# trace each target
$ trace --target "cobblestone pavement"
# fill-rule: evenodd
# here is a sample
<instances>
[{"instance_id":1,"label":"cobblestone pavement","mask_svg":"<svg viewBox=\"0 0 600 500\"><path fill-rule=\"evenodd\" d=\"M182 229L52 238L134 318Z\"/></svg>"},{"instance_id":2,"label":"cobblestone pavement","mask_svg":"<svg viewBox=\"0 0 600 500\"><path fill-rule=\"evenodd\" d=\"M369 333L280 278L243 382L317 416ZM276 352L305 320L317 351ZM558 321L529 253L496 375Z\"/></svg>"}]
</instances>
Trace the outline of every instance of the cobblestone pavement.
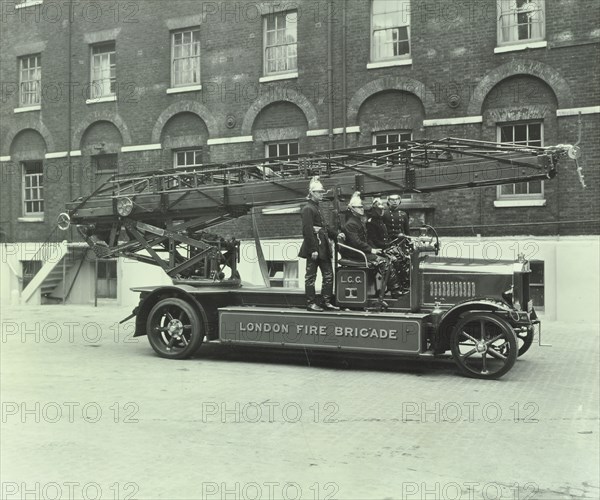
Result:
<instances>
[{"instance_id":1,"label":"cobblestone pavement","mask_svg":"<svg viewBox=\"0 0 600 500\"><path fill-rule=\"evenodd\" d=\"M534 345L506 376L495 382L460 377L451 360L388 360L246 349L205 344L196 358L184 362L157 358L145 338L132 339L133 322L117 325L130 309L103 306L98 308L75 306L48 306L3 310L0 366L2 410L0 470L2 498L203 499L477 499L525 499L600 498L599 486L598 325L545 323L542 340L553 347Z\"/></svg>"}]
</instances>

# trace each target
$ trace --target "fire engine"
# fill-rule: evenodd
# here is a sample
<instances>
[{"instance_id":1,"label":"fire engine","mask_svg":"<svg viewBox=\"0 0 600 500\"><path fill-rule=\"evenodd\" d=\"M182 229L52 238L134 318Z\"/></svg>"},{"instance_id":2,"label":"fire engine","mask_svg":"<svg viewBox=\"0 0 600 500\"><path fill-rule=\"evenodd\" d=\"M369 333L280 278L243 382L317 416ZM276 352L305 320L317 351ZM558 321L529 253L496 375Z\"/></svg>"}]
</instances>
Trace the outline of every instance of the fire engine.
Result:
<instances>
[{"instance_id":1,"label":"fire engine","mask_svg":"<svg viewBox=\"0 0 600 500\"><path fill-rule=\"evenodd\" d=\"M129 319L135 316L135 336L146 335L154 351L163 358L182 359L194 355L204 342L240 345L379 354L389 356L441 357L450 354L462 372L468 376L487 379L502 377L532 345L535 331L541 328L529 295L529 263L525 260L491 262L456 259L450 261L439 256L440 243L436 230L430 226L421 227L418 234L393 241L391 248L405 253L411 291L395 300L385 295L385 277L378 276L362 252L346 247L356 258L335 258L335 299L341 311L307 312L303 290L244 284L238 272L240 242L211 235L207 230L220 223L250 213L261 206L302 202L306 197L308 180L316 175L333 190L329 199L340 219L344 217L342 208L355 190L366 196L384 196L391 193L422 193L550 179L556 175L561 159L580 157L578 145L534 147L450 138L440 140L413 140L386 145L386 151L374 151L372 146L323 151L282 157L209 165L183 170L175 169L115 175L88 196L67 204L66 211L59 215L58 226L66 230L72 223L99 258L123 256L161 267L172 279L172 285L133 288L141 298ZM225 279L225 267L230 267L231 275ZM265 272L264 256L260 268ZM258 255L262 256L257 237Z\"/></svg>"}]
</instances>

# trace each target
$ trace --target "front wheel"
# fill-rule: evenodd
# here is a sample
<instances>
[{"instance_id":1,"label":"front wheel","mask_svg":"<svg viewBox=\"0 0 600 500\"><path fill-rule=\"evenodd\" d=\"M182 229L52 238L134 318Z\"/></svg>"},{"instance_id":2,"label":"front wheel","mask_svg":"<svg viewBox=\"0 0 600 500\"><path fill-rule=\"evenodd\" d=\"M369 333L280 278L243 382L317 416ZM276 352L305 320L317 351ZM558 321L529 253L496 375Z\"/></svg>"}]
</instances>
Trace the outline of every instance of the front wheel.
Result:
<instances>
[{"instance_id":1,"label":"front wheel","mask_svg":"<svg viewBox=\"0 0 600 500\"><path fill-rule=\"evenodd\" d=\"M150 311L147 322L147 336L152 347L159 356L172 359L184 359L193 355L201 345L204 335L204 325L195 308L186 301L171 297L159 301Z\"/></svg>"},{"instance_id":2,"label":"front wheel","mask_svg":"<svg viewBox=\"0 0 600 500\"><path fill-rule=\"evenodd\" d=\"M451 349L453 357L458 366L463 373L471 377L487 379L499 378L509 371L515 363L518 355L517 340L512 326L505 319L490 313L473 313L466 316L459 321L454 328L451 335Z\"/></svg>"}]
</instances>

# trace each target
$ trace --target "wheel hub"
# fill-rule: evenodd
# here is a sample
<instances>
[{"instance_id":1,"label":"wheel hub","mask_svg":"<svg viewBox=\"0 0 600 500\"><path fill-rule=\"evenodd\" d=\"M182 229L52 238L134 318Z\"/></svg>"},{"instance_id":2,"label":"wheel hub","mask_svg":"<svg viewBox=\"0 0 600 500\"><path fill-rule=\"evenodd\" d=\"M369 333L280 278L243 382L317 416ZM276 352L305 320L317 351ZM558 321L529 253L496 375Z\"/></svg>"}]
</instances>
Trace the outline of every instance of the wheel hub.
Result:
<instances>
[{"instance_id":1,"label":"wheel hub","mask_svg":"<svg viewBox=\"0 0 600 500\"><path fill-rule=\"evenodd\" d=\"M181 321L177 319L172 319L169 323L167 327L168 332L172 335L176 337L180 336L183 330L183 325Z\"/></svg>"},{"instance_id":2,"label":"wheel hub","mask_svg":"<svg viewBox=\"0 0 600 500\"><path fill-rule=\"evenodd\" d=\"M475 347L478 353L482 353L487 352L487 346L485 342L481 341L478 341Z\"/></svg>"}]
</instances>

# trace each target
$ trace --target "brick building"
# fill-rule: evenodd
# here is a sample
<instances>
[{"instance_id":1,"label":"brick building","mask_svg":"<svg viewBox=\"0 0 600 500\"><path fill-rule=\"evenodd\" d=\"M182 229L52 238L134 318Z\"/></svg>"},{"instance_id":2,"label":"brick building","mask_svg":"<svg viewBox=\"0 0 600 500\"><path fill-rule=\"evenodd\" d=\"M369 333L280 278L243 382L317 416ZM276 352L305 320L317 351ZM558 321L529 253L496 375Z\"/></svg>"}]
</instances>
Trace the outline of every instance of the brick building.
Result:
<instances>
[{"instance_id":1,"label":"brick building","mask_svg":"<svg viewBox=\"0 0 600 500\"><path fill-rule=\"evenodd\" d=\"M580 111L584 174L588 187L582 190L574 165L565 163L554 181L463 190L405 199L404 205L414 220L427 220L453 241L470 237L492 238L505 250L533 241L540 251L534 257L541 303L554 307L560 300L550 295L548 283L562 289L556 269L568 265L557 257L566 245L575 245L596 271L600 214L599 131L600 96L599 79L600 12L596 1L561 2L546 0L405 0L187 1L99 1L2 0L1 69L2 75L0 229L4 243L0 295L5 302L22 293L35 268L46 260L41 243L65 238L52 232L65 201L87 194L114 172L143 171L349 146L379 144L400 139L454 137L544 145L577 142ZM97 275L104 295L113 295L131 280L124 275L127 266L108 263L77 265L72 262L46 291L58 297L66 291L84 301L91 298L90 285ZM298 215L273 210L259 218L259 230L263 238L296 238L299 233ZM237 220L220 230L249 238L247 221ZM57 255L79 256L74 233L67 234L70 244ZM281 275L281 254L273 258L274 274ZM302 275L302 263L291 265L297 278ZM502 258L512 258L515 251L502 250ZM596 282L590 285L597 298Z\"/></svg>"}]
</instances>

